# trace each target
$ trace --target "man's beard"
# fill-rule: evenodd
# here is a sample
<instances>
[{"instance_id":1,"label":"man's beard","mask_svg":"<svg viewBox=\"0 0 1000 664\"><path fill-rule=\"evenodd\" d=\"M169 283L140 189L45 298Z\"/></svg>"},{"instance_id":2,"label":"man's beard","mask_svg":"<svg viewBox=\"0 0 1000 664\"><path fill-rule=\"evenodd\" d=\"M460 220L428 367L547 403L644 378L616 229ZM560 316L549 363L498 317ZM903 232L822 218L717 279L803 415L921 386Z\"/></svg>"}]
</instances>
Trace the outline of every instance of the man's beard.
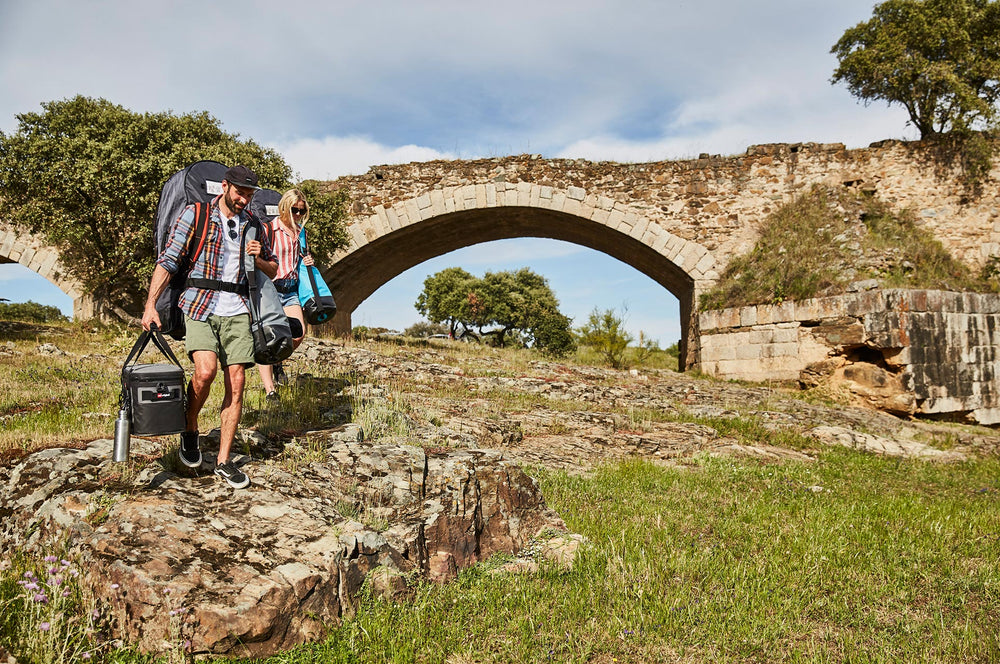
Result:
<instances>
[{"instance_id":1,"label":"man's beard","mask_svg":"<svg viewBox=\"0 0 1000 664\"><path fill-rule=\"evenodd\" d=\"M241 203L237 204L232 198L228 190L225 195L225 202L230 211L237 213L241 213L245 206L245 204Z\"/></svg>"}]
</instances>

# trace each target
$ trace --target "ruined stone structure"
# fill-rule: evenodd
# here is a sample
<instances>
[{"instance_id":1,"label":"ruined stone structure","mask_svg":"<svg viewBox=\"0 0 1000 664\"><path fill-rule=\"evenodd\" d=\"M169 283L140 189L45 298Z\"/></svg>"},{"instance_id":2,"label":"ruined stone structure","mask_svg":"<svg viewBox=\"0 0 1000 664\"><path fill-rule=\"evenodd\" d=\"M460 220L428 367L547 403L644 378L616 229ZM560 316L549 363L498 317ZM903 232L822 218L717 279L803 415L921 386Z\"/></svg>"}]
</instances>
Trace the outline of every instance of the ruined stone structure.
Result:
<instances>
[{"instance_id":1,"label":"ruined stone structure","mask_svg":"<svg viewBox=\"0 0 1000 664\"><path fill-rule=\"evenodd\" d=\"M91 298L86 295L78 281L64 276L57 250L45 244L43 240L0 220L0 264L16 262L39 274L58 287L73 299L74 317L84 319L94 316L95 312Z\"/></svg>"},{"instance_id":2,"label":"ruined stone structure","mask_svg":"<svg viewBox=\"0 0 1000 664\"><path fill-rule=\"evenodd\" d=\"M341 309L336 323L342 331L350 328L350 313L380 286L414 265L461 247L492 240L526 236L558 239L580 244L616 257L664 286L679 299L683 323L682 354L688 367L697 362L696 345L688 341L697 334L696 297L713 284L731 259L750 250L758 236L759 222L778 206L815 183L869 190L897 208L911 208L956 257L974 265L1000 253L1000 201L995 185L970 202L956 172L943 172L921 144L887 141L864 149L846 150L842 144L784 144L753 146L743 155L725 158L705 155L693 160L634 164L596 163L580 160L551 160L529 155L470 161L441 161L372 168L366 175L336 179L328 186L347 189L351 195L350 244L326 272ZM1000 163L991 175L1000 180Z\"/></svg>"},{"instance_id":3,"label":"ruined stone structure","mask_svg":"<svg viewBox=\"0 0 1000 664\"><path fill-rule=\"evenodd\" d=\"M798 382L804 386L835 385L876 408L904 415L962 417L981 424L1000 424L1000 295L888 289L846 294L842 296L704 312L699 315L699 345L697 369L724 378L760 381Z\"/></svg>"}]
</instances>

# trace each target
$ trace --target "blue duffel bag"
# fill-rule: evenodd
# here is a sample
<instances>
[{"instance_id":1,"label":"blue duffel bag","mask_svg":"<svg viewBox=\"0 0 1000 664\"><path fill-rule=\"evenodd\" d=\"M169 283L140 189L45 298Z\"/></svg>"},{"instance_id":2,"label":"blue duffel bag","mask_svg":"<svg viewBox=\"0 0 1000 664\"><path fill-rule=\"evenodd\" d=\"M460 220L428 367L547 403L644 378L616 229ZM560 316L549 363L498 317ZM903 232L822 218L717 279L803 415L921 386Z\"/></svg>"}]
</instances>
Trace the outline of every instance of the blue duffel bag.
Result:
<instances>
[{"instance_id":1,"label":"blue duffel bag","mask_svg":"<svg viewBox=\"0 0 1000 664\"><path fill-rule=\"evenodd\" d=\"M336 304L329 288L323 278L318 267L305 265L300 259L298 270L298 296L305 320L311 325L317 325L326 322L332 318L336 312ZM300 233L299 239L303 257L309 253L306 243L304 229Z\"/></svg>"}]
</instances>

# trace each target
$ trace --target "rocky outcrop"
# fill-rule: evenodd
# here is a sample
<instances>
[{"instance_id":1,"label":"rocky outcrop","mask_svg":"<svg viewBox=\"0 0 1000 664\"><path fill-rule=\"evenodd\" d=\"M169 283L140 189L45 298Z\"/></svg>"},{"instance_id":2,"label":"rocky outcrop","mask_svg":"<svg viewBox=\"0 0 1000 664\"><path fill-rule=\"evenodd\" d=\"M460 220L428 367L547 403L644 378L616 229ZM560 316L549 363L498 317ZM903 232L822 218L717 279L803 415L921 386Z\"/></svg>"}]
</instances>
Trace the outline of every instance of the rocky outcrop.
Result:
<instances>
[{"instance_id":1,"label":"rocky outcrop","mask_svg":"<svg viewBox=\"0 0 1000 664\"><path fill-rule=\"evenodd\" d=\"M153 653L182 645L188 652L266 656L322 635L323 625L352 612L357 594L366 582L378 593L404 593L410 576L422 576L438 581L449 581L462 569L497 552L515 553L542 531L564 529L558 516L546 508L535 481L495 450L453 450L430 454L417 446L368 444L336 432L312 434L306 451L285 454L282 463L254 462L246 466L254 484L246 491L234 491L205 469L185 475L150 442L133 439L133 455L146 463L134 477L123 477L117 464L110 463L111 440L94 441L83 449L49 449L32 454L0 477L1 547L42 550L67 534L93 593L114 611L123 639ZM202 438L211 458L211 440Z\"/></svg>"}]
</instances>

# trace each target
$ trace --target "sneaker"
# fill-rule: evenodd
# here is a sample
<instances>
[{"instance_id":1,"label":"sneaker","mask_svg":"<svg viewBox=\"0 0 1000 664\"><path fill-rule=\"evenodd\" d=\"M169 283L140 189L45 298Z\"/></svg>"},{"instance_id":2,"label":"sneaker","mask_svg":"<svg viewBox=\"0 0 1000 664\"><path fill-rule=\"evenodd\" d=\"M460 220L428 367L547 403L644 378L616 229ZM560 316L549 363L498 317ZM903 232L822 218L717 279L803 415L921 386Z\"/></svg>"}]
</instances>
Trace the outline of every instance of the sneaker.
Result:
<instances>
[{"instance_id":1,"label":"sneaker","mask_svg":"<svg viewBox=\"0 0 1000 664\"><path fill-rule=\"evenodd\" d=\"M215 469L215 474L223 478L232 488L239 489L246 488L250 483L248 476L240 470L231 462L218 464Z\"/></svg>"},{"instance_id":2,"label":"sneaker","mask_svg":"<svg viewBox=\"0 0 1000 664\"><path fill-rule=\"evenodd\" d=\"M279 364L273 365L273 376L275 384L282 386L288 386L288 381L287 376L285 372L281 363L277 363Z\"/></svg>"},{"instance_id":3,"label":"sneaker","mask_svg":"<svg viewBox=\"0 0 1000 664\"><path fill-rule=\"evenodd\" d=\"M197 431L193 432L186 431L181 433L181 439L179 451L179 457L182 463L187 467L196 468L202 464L202 456L199 444L199 436Z\"/></svg>"},{"instance_id":4,"label":"sneaker","mask_svg":"<svg viewBox=\"0 0 1000 664\"><path fill-rule=\"evenodd\" d=\"M278 392L275 390L271 390L273 391L267 393L265 397L266 401L273 403L279 403L280 399Z\"/></svg>"}]
</instances>

